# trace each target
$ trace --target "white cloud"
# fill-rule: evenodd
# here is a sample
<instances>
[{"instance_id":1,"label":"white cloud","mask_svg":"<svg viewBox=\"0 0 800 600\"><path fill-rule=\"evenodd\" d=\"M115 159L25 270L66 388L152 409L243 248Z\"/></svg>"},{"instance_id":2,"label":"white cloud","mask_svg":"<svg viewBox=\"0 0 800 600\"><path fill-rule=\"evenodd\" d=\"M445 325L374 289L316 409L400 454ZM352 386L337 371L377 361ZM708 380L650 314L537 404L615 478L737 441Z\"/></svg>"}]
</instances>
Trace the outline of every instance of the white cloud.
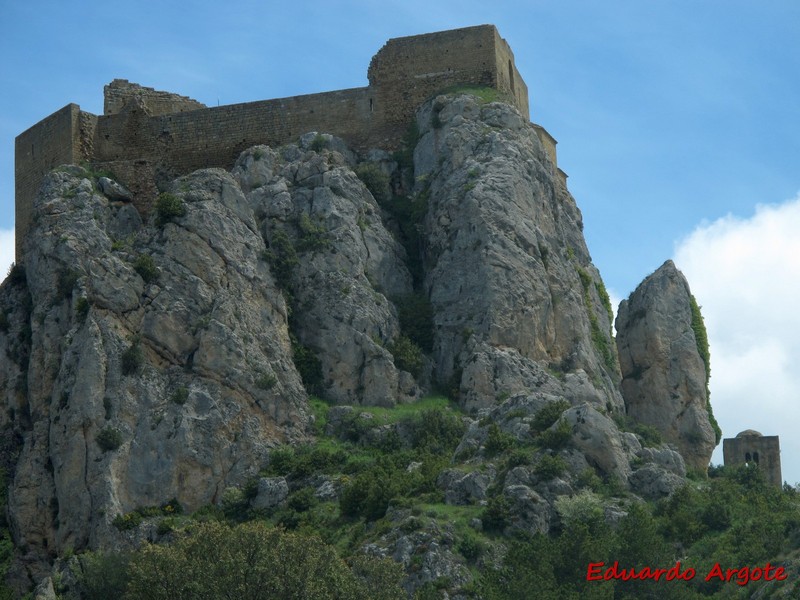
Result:
<instances>
[{"instance_id":1,"label":"white cloud","mask_svg":"<svg viewBox=\"0 0 800 600\"><path fill-rule=\"evenodd\" d=\"M0 281L4 280L10 266L14 262L15 252L15 237L14 230L4 230L0 229Z\"/></svg>"},{"instance_id":2,"label":"white cloud","mask_svg":"<svg viewBox=\"0 0 800 600\"><path fill-rule=\"evenodd\" d=\"M725 437L733 437L742 430L752 428L765 434L781 436L783 479L793 484L800 481L800 440L795 436L796 425L800 420L800 369L800 260L800 195L795 199L776 205L759 205L751 218L741 218L729 215L714 222L701 224L694 232L676 244L675 262L686 276L702 310L708 331L711 353L711 404ZM714 454L713 462L722 463L721 445Z\"/></svg>"}]
</instances>

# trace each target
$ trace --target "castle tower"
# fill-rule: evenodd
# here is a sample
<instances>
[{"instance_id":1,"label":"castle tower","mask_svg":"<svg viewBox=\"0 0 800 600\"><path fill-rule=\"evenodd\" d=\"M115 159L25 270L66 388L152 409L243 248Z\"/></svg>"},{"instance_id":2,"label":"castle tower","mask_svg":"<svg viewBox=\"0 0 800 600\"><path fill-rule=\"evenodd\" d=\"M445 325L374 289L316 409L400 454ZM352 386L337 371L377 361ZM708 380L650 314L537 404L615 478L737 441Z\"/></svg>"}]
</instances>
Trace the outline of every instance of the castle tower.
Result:
<instances>
[{"instance_id":1,"label":"castle tower","mask_svg":"<svg viewBox=\"0 0 800 600\"><path fill-rule=\"evenodd\" d=\"M759 432L749 429L739 433L735 438L728 438L723 440L723 457L725 466L748 465L754 464L764 471L766 480L770 483L779 487L783 485L781 470L779 436L764 436Z\"/></svg>"}]
</instances>

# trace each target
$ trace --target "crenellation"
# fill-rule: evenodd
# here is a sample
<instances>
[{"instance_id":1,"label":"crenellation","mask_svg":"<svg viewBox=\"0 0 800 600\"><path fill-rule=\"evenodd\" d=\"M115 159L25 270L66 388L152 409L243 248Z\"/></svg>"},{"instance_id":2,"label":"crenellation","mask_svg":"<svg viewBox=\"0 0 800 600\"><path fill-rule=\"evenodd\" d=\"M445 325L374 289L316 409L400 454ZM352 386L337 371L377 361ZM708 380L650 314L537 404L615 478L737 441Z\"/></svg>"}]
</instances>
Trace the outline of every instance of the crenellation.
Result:
<instances>
[{"instance_id":1,"label":"crenellation","mask_svg":"<svg viewBox=\"0 0 800 600\"><path fill-rule=\"evenodd\" d=\"M439 92L455 86L490 86L501 92L529 119L528 90L516 67L511 49L492 24L388 40L370 62L366 87L223 106L208 107L188 97L149 88L117 78L104 88L104 114L96 116L71 103L17 137L16 206L17 261L22 261L22 241L30 225L33 200L44 175L59 164L88 162L111 171L134 195L134 204L146 216L160 186L173 178L204 167L231 168L241 151L256 144L283 145L310 131L328 132L344 139L356 152L378 147L389 150L398 149L418 107ZM555 166L555 139L540 135Z\"/></svg>"}]
</instances>

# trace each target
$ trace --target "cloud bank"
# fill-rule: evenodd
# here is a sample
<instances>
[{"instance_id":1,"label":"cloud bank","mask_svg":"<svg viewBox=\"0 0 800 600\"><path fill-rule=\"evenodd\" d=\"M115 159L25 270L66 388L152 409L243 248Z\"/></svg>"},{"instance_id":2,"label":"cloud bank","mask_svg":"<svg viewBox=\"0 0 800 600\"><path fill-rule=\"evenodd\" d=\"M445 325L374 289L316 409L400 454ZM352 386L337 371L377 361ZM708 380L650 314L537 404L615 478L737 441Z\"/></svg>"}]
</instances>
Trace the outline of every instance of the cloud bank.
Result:
<instances>
[{"instance_id":1,"label":"cloud bank","mask_svg":"<svg viewBox=\"0 0 800 600\"><path fill-rule=\"evenodd\" d=\"M745 219L729 215L714 222L701 224L688 236L676 244L674 261L686 276L702 310L708 330L711 353L711 402L725 437L733 437L743 429L755 429L766 435L780 435L783 479L792 484L800 482L800 442L794 433L800 420L800 256L800 193L795 199L776 205L758 205L753 216ZM711 460L722 464L721 444Z\"/></svg>"}]
</instances>

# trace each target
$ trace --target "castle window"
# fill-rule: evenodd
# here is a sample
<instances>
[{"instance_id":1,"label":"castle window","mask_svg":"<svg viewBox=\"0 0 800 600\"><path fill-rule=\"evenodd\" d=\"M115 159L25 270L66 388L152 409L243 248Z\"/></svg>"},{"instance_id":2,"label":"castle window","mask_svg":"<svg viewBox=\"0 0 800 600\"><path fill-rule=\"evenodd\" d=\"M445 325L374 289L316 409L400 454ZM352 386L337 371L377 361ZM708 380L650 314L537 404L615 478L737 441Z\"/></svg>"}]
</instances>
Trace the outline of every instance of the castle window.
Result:
<instances>
[{"instance_id":1,"label":"castle window","mask_svg":"<svg viewBox=\"0 0 800 600\"><path fill-rule=\"evenodd\" d=\"M753 460L757 465L759 462L759 456L758 452L754 452L753 455Z\"/></svg>"},{"instance_id":2,"label":"castle window","mask_svg":"<svg viewBox=\"0 0 800 600\"><path fill-rule=\"evenodd\" d=\"M748 451L745 455L745 463L748 464L751 462L752 458L750 453Z\"/></svg>"},{"instance_id":3,"label":"castle window","mask_svg":"<svg viewBox=\"0 0 800 600\"><path fill-rule=\"evenodd\" d=\"M374 108L373 104L373 100L371 97L369 100L369 109L370 113L373 113Z\"/></svg>"},{"instance_id":4,"label":"castle window","mask_svg":"<svg viewBox=\"0 0 800 600\"><path fill-rule=\"evenodd\" d=\"M515 88L514 75L513 66L510 59L508 61L508 70L511 90L512 94L515 93Z\"/></svg>"}]
</instances>

